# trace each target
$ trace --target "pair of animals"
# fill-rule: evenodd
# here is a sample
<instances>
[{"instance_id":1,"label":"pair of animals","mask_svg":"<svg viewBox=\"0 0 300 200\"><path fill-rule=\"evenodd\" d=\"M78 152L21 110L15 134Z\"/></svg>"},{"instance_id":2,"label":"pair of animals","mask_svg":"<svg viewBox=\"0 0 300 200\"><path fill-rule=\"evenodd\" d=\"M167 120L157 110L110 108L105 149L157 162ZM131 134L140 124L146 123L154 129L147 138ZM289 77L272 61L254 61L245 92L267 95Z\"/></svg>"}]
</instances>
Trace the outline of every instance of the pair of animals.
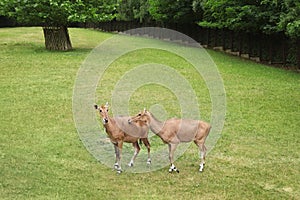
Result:
<instances>
[{"instance_id":1,"label":"pair of animals","mask_svg":"<svg viewBox=\"0 0 300 200\"><path fill-rule=\"evenodd\" d=\"M151 164L150 151L150 144L148 140L148 133L149 129L161 138L163 142L167 144L169 148L169 157L170 165L169 172L180 172L174 165L174 153L179 143L184 142L190 142L192 141L198 146L200 154L200 166L199 171L202 172L204 168L206 151L205 141L210 131L211 127L209 123L200 120L182 119L172 118L163 122L156 119L153 114L145 109L132 117L110 117L108 113L109 111L109 106L107 102L105 105L97 106L99 105L94 105L95 109L98 110L107 134L114 146L116 156L116 160L114 166L118 173L122 173L121 162L121 158L123 142L132 143L135 150L134 154L128 165L131 167L140 150L140 147L138 142L139 138L147 148L148 154L147 164Z\"/></svg>"}]
</instances>

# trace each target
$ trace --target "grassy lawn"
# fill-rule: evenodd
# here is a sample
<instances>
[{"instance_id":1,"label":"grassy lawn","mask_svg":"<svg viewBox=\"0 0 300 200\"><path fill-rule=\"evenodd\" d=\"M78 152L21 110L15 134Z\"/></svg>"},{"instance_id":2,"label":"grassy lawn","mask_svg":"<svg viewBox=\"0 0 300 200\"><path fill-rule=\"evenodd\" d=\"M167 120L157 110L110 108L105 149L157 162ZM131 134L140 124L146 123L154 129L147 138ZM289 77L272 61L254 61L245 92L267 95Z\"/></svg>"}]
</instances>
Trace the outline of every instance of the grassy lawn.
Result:
<instances>
[{"instance_id":1,"label":"grassy lawn","mask_svg":"<svg viewBox=\"0 0 300 200\"><path fill-rule=\"evenodd\" d=\"M0 156L0 199L172 199L300 199L300 130L300 74L293 72L269 67L213 51L209 51L222 76L226 93L226 120L222 135L214 149L207 155L207 163L204 173L198 173L198 156L196 146L192 145L176 162L176 166L182 171L178 174L169 174L166 168L148 173L124 173L118 176L115 172L100 163L88 153L78 136L73 119L72 106L73 88L77 73L82 63L91 50L104 40L112 36L111 34L82 29L69 29L74 50L69 52L50 52L45 50L41 28L0 28L0 67L1 71L0 88L0 119L1 123ZM182 59L167 52L156 50L146 49L131 53L119 59L105 72L106 76L99 83L97 90L98 104L110 100L111 88L121 75L132 67L132 63L156 61L173 67L186 77L193 86L203 108L203 118L209 122L210 110L209 94L202 81ZM157 101L164 101L171 114L176 116L176 103L172 95L160 87L148 85L136 91L132 97L132 110L136 111ZM150 142L154 147L162 142L153 136ZM148 91L151 97L139 98Z\"/></svg>"}]
</instances>

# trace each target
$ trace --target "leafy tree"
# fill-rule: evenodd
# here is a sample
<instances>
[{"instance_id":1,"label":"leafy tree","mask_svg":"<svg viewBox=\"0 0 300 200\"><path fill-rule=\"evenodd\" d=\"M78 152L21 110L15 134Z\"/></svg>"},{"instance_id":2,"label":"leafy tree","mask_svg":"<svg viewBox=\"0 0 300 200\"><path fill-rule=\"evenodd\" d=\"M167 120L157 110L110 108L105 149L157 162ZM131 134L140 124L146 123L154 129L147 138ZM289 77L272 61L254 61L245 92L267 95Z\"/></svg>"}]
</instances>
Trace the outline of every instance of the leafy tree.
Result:
<instances>
[{"instance_id":1,"label":"leafy tree","mask_svg":"<svg viewBox=\"0 0 300 200\"><path fill-rule=\"evenodd\" d=\"M254 0L221 0L223 1L215 0L194 0L194 4L203 9L204 14L203 19L199 24L206 27L225 28L238 31L241 30L251 32L261 32L269 34L280 32L285 32L288 36L299 37L300 35L300 4L299 0L264 0L260 1Z\"/></svg>"},{"instance_id":2,"label":"leafy tree","mask_svg":"<svg viewBox=\"0 0 300 200\"><path fill-rule=\"evenodd\" d=\"M151 17L148 10L149 9L149 5L148 0L118 0L118 6L119 4L118 11L118 19L120 20L129 21L138 20L139 22L150 21Z\"/></svg>"},{"instance_id":3,"label":"leafy tree","mask_svg":"<svg viewBox=\"0 0 300 200\"><path fill-rule=\"evenodd\" d=\"M264 33L270 34L279 32L283 32L278 26L278 24L280 20L280 16L282 12L283 2L283 0L264 0L258 5L259 7L258 11L256 14L257 18L259 18L258 25L260 31Z\"/></svg>"},{"instance_id":4,"label":"leafy tree","mask_svg":"<svg viewBox=\"0 0 300 200\"><path fill-rule=\"evenodd\" d=\"M94 0L89 1L87 0L19 0L0 0L0 15L7 16L13 18L18 22L23 24L38 25L43 26L44 35L46 48L50 50L68 50L72 49L71 43L67 28L70 23L75 22L80 22L105 21L110 20L115 17L116 4L111 3L114 0L104 0L100 1Z\"/></svg>"},{"instance_id":5,"label":"leafy tree","mask_svg":"<svg viewBox=\"0 0 300 200\"><path fill-rule=\"evenodd\" d=\"M283 6L283 11L280 16L279 28L284 31L289 36L295 38L300 38L300 1L294 0L285 0Z\"/></svg>"},{"instance_id":6,"label":"leafy tree","mask_svg":"<svg viewBox=\"0 0 300 200\"><path fill-rule=\"evenodd\" d=\"M199 25L210 27L223 28L228 28L234 30L259 31L262 21L262 17L266 13L261 13L262 9L262 5L258 1L254 0L246 0L242 1L236 0L225 0L221 1L213 0L209 0L205 1L202 1L202 7L204 11L204 20Z\"/></svg>"},{"instance_id":7,"label":"leafy tree","mask_svg":"<svg viewBox=\"0 0 300 200\"><path fill-rule=\"evenodd\" d=\"M178 0L149 0L149 11L153 19L157 21L164 22L187 22L189 23L195 21L196 16L194 11L193 10L193 0L184 0L186 1Z\"/></svg>"}]
</instances>

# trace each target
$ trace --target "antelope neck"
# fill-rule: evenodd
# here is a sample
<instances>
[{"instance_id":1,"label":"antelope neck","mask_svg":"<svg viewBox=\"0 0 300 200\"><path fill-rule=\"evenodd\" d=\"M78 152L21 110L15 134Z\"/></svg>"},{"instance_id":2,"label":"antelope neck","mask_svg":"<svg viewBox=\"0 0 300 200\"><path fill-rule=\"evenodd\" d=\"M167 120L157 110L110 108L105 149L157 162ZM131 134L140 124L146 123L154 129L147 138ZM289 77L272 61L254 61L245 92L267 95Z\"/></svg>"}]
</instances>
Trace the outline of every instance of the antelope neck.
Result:
<instances>
[{"instance_id":1,"label":"antelope neck","mask_svg":"<svg viewBox=\"0 0 300 200\"><path fill-rule=\"evenodd\" d=\"M151 118L150 121L150 127L151 131L155 133L155 134L159 134L160 130L161 131L163 127L163 122L162 122L158 120L154 117L151 115L150 118Z\"/></svg>"}]
</instances>

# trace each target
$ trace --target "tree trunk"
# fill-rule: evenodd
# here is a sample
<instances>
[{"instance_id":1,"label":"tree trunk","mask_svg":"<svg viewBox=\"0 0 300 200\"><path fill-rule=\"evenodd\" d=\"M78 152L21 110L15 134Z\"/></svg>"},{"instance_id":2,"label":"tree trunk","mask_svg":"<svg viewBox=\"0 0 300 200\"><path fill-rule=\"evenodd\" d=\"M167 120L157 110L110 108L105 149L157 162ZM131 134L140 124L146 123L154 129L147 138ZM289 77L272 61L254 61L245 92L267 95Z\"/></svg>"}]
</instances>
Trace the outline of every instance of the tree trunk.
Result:
<instances>
[{"instance_id":1,"label":"tree trunk","mask_svg":"<svg viewBox=\"0 0 300 200\"><path fill-rule=\"evenodd\" d=\"M43 27L44 36L46 49L51 50L67 51L72 49L72 47L69 35L68 30L66 26L62 26L60 27Z\"/></svg>"}]
</instances>

